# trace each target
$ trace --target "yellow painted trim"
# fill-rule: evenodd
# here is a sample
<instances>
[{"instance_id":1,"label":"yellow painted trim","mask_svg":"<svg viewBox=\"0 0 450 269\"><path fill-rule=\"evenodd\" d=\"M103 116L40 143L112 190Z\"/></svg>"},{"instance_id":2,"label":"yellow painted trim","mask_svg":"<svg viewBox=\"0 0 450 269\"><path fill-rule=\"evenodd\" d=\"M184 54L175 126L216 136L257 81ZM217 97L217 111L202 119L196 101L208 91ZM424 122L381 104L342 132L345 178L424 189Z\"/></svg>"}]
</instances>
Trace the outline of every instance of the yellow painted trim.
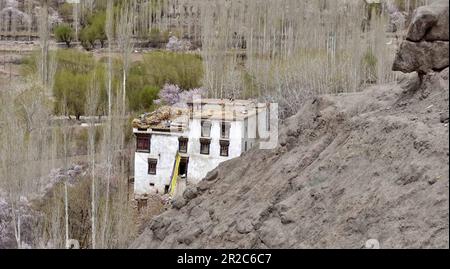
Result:
<instances>
[{"instance_id":1,"label":"yellow painted trim","mask_svg":"<svg viewBox=\"0 0 450 269\"><path fill-rule=\"evenodd\" d=\"M169 194L172 198L175 192L177 183L179 167L181 159L181 155L178 153L177 152L175 163L174 169L171 181L171 185Z\"/></svg>"}]
</instances>

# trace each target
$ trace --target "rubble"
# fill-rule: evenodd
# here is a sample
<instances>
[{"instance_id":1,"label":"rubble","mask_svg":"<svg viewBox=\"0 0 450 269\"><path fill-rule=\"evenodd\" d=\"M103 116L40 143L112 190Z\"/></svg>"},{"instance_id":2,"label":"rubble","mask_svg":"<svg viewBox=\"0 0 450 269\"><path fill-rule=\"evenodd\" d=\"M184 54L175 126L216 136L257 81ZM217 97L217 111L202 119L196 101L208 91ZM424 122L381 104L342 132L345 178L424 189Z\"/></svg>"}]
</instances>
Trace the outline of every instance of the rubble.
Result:
<instances>
[{"instance_id":1,"label":"rubble","mask_svg":"<svg viewBox=\"0 0 450 269\"><path fill-rule=\"evenodd\" d=\"M136 119L133 120L132 123L133 128L143 129L156 128L162 128L166 127L163 122L185 115L187 115L188 111L187 109L180 108L168 106L163 106L150 113L145 113L141 115Z\"/></svg>"}]
</instances>

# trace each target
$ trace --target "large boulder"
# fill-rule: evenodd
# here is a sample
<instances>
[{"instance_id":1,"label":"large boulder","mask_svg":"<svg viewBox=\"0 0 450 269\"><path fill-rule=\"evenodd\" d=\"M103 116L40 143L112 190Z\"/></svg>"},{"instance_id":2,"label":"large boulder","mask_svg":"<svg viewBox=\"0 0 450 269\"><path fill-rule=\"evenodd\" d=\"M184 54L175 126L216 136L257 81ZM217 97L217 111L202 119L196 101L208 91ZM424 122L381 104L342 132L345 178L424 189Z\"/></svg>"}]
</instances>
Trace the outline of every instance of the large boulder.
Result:
<instances>
[{"instance_id":1,"label":"large boulder","mask_svg":"<svg viewBox=\"0 0 450 269\"><path fill-rule=\"evenodd\" d=\"M393 66L393 70L408 73L416 71L420 73L427 73L434 70L439 70L443 69L449 65L449 43L444 41L426 42L428 41L417 42L413 42L405 40L401 45L397 53Z\"/></svg>"},{"instance_id":2,"label":"large boulder","mask_svg":"<svg viewBox=\"0 0 450 269\"><path fill-rule=\"evenodd\" d=\"M427 6L423 6L416 9L413 16L411 23L408 30L407 36L407 40L417 42L422 40L431 41L439 40L444 41L449 41L449 4L448 0L439 0Z\"/></svg>"},{"instance_id":3,"label":"large boulder","mask_svg":"<svg viewBox=\"0 0 450 269\"><path fill-rule=\"evenodd\" d=\"M396 55L393 65L393 70L408 73L417 71L420 74L425 74L434 71L442 70L449 66L449 4L447 0L438 0L427 6L423 6L416 9L407 33L406 38L401 45Z\"/></svg>"}]
</instances>

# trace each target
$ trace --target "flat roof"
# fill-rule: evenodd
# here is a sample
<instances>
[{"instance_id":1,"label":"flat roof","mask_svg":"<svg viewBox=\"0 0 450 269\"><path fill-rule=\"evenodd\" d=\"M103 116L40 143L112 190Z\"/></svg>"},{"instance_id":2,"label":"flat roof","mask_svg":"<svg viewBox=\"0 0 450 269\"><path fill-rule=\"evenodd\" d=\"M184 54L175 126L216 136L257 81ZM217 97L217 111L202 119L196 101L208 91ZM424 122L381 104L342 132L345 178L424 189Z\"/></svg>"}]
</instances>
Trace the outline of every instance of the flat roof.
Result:
<instances>
[{"instance_id":1,"label":"flat roof","mask_svg":"<svg viewBox=\"0 0 450 269\"><path fill-rule=\"evenodd\" d=\"M212 108L208 109L208 108L200 110L194 110L192 114L191 113L191 118L202 119L219 120L232 121L243 120L249 117L253 116L262 111L266 109L266 105L262 104L261 106L239 106L239 108L235 108L224 110L226 109L216 109Z\"/></svg>"},{"instance_id":2,"label":"flat roof","mask_svg":"<svg viewBox=\"0 0 450 269\"><path fill-rule=\"evenodd\" d=\"M241 105L245 105L256 104L257 102L256 100L252 100L236 99L214 99L202 98L198 100L201 102L199 102L195 99L192 101L188 101L187 104L192 104L196 103L205 104L228 104Z\"/></svg>"},{"instance_id":3,"label":"flat roof","mask_svg":"<svg viewBox=\"0 0 450 269\"><path fill-rule=\"evenodd\" d=\"M185 116L192 119L201 119L233 121L240 121L252 116L266 109L267 105L266 103L259 103L255 100L241 100L219 99L201 99L201 103L195 100L187 104L201 104L203 109L196 110L191 108L192 110L183 108L164 106L150 113L146 113L141 115L133 121L133 127L141 129L150 129L161 130L173 128L186 120ZM187 126L179 126L182 130ZM167 123L172 126L169 127Z\"/></svg>"}]
</instances>

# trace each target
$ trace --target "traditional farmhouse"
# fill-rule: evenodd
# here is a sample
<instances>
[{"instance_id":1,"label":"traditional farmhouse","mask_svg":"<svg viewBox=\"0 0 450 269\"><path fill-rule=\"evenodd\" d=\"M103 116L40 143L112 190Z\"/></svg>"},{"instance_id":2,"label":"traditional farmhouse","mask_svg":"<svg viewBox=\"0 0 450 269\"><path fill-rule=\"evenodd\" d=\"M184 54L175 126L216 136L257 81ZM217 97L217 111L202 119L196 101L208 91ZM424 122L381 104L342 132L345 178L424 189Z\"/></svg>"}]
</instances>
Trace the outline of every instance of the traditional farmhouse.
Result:
<instances>
[{"instance_id":1,"label":"traditional farmhouse","mask_svg":"<svg viewBox=\"0 0 450 269\"><path fill-rule=\"evenodd\" d=\"M134 175L134 193L136 199L144 199L151 193L165 194L169 192L172 196L176 189L177 182L182 181L186 184L195 184L205 177L207 173L224 161L237 157L254 146L260 138L261 132L267 131L270 127L269 105L246 100L202 99L189 102L186 108L168 107L163 107L152 113L143 115L133 122L133 129L136 139L136 145Z\"/></svg>"}]
</instances>

